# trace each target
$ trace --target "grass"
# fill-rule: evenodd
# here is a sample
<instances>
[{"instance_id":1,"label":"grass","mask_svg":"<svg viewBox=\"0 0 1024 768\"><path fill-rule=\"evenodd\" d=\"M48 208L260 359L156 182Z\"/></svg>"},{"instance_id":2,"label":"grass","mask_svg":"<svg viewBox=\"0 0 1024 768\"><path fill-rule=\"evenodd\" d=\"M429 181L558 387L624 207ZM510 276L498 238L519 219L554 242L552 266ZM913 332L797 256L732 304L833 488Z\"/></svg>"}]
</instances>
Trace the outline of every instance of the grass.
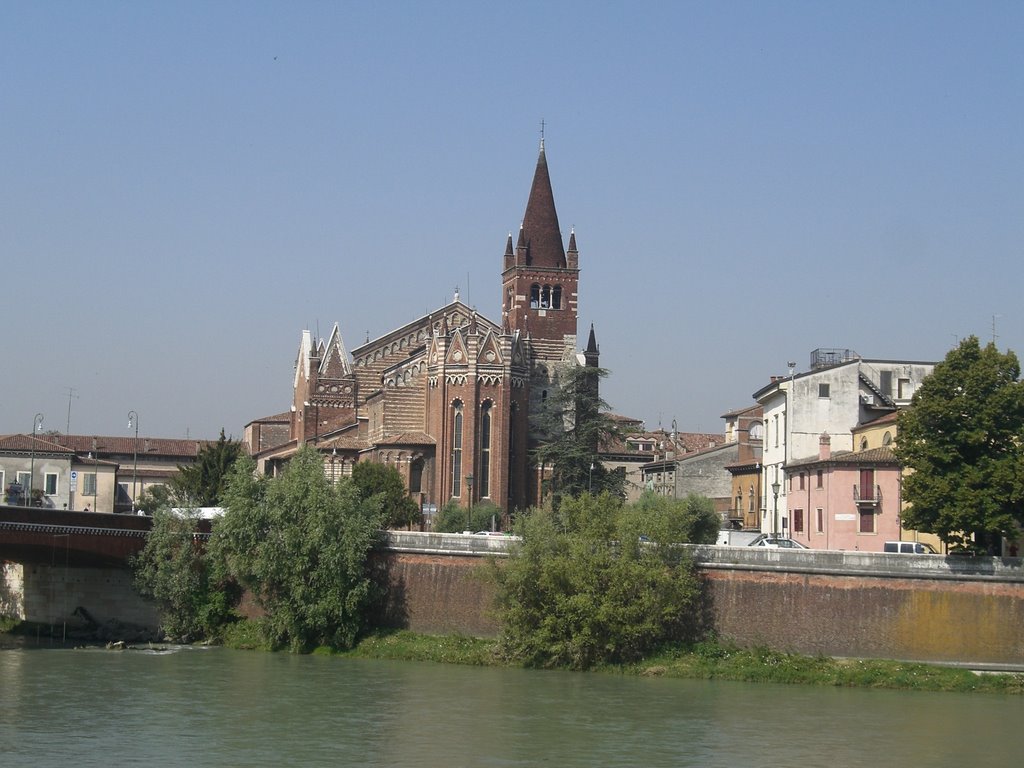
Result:
<instances>
[{"instance_id":1,"label":"grass","mask_svg":"<svg viewBox=\"0 0 1024 768\"><path fill-rule=\"evenodd\" d=\"M705 679L903 690L973 692L1024 694L1024 674L977 674L969 670L926 664L884 660L857 660L784 653L763 648L743 649L713 642L706 642L688 646L671 646L639 663L602 666L600 672L688 679ZM517 666L502 659L496 641L469 637L424 635L402 630L379 630L364 638L351 650L330 652L344 657L413 661L428 661L480 666Z\"/></svg>"}]
</instances>

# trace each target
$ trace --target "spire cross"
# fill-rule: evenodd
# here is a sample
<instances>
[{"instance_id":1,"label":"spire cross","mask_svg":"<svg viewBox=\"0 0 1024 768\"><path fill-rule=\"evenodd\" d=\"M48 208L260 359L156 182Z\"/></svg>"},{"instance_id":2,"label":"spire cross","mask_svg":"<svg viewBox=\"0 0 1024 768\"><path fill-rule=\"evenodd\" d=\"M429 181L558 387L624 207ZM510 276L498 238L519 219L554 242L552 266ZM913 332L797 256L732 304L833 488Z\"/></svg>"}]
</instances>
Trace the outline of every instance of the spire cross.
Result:
<instances>
[{"instance_id":1,"label":"spire cross","mask_svg":"<svg viewBox=\"0 0 1024 768\"><path fill-rule=\"evenodd\" d=\"M542 149L544 144L545 122L544 118L540 122L540 135Z\"/></svg>"}]
</instances>

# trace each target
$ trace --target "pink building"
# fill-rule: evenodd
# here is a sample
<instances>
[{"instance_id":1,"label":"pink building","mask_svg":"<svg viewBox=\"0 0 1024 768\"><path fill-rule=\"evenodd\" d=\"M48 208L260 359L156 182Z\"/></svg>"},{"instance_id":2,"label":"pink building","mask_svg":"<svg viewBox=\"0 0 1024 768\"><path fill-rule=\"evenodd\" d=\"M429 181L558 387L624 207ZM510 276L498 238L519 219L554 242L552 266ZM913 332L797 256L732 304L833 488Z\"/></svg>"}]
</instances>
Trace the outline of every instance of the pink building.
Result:
<instances>
[{"instance_id":1,"label":"pink building","mask_svg":"<svg viewBox=\"0 0 1024 768\"><path fill-rule=\"evenodd\" d=\"M858 451L843 451L832 454L829 434L821 434L818 457L790 462L785 467L788 486L788 535L813 549L883 551L884 541L900 540L900 467L890 446Z\"/></svg>"}]
</instances>

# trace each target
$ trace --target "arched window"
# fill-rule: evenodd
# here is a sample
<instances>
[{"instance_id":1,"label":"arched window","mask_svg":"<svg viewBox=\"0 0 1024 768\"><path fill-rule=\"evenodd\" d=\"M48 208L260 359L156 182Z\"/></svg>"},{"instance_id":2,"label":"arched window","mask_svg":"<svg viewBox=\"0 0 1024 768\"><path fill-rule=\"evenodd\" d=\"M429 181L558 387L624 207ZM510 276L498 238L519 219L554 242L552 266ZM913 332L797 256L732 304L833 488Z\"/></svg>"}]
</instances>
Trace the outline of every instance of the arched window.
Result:
<instances>
[{"instance_id":1,"label":"arched window","mask_svg":"<svg viewBox=\"0 0 1024 768\"><path fill-rule=\"evenodd\" d=\"M410 463L409 486L409 490L410 494L417 494L421 492L422 486L422 478L424 467L424 462L423 458L416 458Z\"/></svg>"},{"instance_id":2,"label":"arched window","mask_svg":"<svg viewBox=\"0 0 1024 768\"><path fill-rule=\"evenodd\" d=\"M555 285L552 291L551 305L553 309L561 309L562 295L562 287L559 285Z\"/></svg>"},{"instance_id":3,"label":"arched window","mask_svg":"<svg viewBox=\"0 0 1024 768\"><path fill-rule=\"evenodd\" d=\"M530 300L530 307L535 309L539 307L540 303L540 286L537 284L533 284L531 287Z\"/></svg>"},{"instance_id":4,"label":"arched window","mask_svg":"<svg viewBox=\"0 0 1024 768\"><path fill-rule=\"evenodd\" d=\"M455 400L453 404L452 431L452 497L461 497L462 446L463 414L463 405L461 400Z\"/></svg>"},{"instance_id":5,"label":"arched window","mask_svg":"<svg viewBox=\"0 0 1024 768\"><path fill-rule=\"evenodd\" d=\"M750 425L749 432L749 438L753 441L762 441L764 434L764 430L762 422L754 422Z\"/></svg>"},{"instance_id":6,"label":"arched window","mask_svg":"<svg viewBox=\"0 0 1024 768\"><path fill-rule=\"evenodd\" d=\"M890 446L892 442L892 436L890 432L886 431L883 437L883 446Z\"/></svg>"},{"instance_id":7,"label":"arched window","mask_svg":"<svg viewBox=\"0 0 1024 768\"><path fill-rule=\"evenodd\" d=\"M551 290L550 286L544 285L542 290L540 307L544 309L550 308L551 304Z\"/></svg>"},{"instance_id":8,"label":"arched window","mask_svg":"<svg viewBox=\"0 0 1024 768\"><path fill-rule=\"evenodd\" d=\"M479 494L481 498L488 498L490 494L489 484L491 441L491 404L489 400L481 406L480 425L480 439L479 478L478 482Z\"/></svg>"}]
</instances>

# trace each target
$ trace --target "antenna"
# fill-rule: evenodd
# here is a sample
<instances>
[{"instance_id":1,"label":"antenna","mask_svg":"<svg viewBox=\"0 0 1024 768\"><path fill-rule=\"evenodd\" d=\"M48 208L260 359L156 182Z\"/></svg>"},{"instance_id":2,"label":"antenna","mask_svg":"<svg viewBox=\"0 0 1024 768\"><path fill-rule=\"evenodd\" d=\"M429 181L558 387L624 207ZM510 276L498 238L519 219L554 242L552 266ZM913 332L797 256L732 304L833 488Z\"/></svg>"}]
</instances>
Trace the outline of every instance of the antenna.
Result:
<instances>
[{"instance_id":1,"label":"antenna","mask_svg":"<svg viewBox=\"0 0 1024 768\"><path fill-rule=\"evenodd\" d=\"M1002 315L994 314L992 316L991 336L992 338L992 344L995 345L998 337L996 331L996 319Z\"/></svg>"}]
</instances>

